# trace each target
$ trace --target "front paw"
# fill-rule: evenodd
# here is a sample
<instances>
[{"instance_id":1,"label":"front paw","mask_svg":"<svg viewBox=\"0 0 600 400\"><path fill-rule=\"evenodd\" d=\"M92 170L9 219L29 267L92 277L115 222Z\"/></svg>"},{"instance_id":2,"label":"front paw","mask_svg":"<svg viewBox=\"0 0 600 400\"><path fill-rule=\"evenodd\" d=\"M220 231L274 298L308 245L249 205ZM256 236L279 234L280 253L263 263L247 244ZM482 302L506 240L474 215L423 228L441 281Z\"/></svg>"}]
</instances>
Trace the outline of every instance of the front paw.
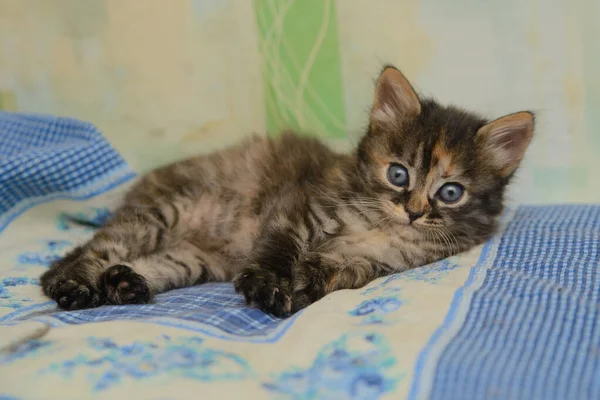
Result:
<instances>
[{"instance_id":1,"label":"front paw","mask_svg":"<svg viewBox=\"0 0 600 400\"><path fill-rule=\"evenodd\" d=\"M293 300L295 312L321 299L330 293L339 290L360 288L376 277L371 264L369 260L359 257L346 257L338 253L323 254L319 253L310 253L305 255L295 267L294 272L294 293Z\"/></svg>"},{"instance_id":2,"label":"front paw","mask_svg":"<svg viewBox=\"0 0 600 400\"><path fill-rule=\"evenodd\" d=\"M131 268L125 265L114 265L106 270L101 277L101 288L107 299L108 303L113 304L140 304L149 303L151 296L151 292L148 284L145 278L137 273Z\"/></svg>"},{"instance_id":3,"label":"front paw","mask_svg":"<svg viewBox=\"0 0 600 400\"><path fill-rule=\"evenodd\" d=\"M99 306L102 302L101 294L87 278L74 275L66 276L62 274L57 274L52 270L48 270L41 278L42 289L46 295L56 301L59 307L65 310L74 310Z\"/></svg>"},{"instance_id":4,"label":"front paw","mask_svg":"<svg viewBox=\"0 0 600 400\"><path fill-rule=\"evenodd\" d=\"M295 266L294 273L294 294L293 292L294 313L308 306L322 298L331 291L330 284L334 269L318 254L308 254Z\"/></svg>"},{"instance_id":5,"label":"front paw","mask_svg":"<svg viewBox=\"0 0 600 400\"><path fill-rule=\"evenodd\" d=\"M250 267L245 269L234 278L234 286L236 291L244 295L246 302L250 305L256 306L262 310L278 317L283 317L288 315L293 311L291 286L289 279L279 277L270 271Z\"/></svg>"}]
</instances>

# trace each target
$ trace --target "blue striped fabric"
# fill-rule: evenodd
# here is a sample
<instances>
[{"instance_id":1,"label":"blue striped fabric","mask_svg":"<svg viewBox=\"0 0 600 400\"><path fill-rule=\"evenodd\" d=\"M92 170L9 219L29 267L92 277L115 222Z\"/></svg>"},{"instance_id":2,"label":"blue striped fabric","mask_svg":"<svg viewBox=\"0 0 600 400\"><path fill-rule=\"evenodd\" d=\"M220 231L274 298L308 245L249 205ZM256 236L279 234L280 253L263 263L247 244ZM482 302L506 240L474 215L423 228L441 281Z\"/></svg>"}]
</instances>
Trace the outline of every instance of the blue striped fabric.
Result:
<instances>
[{"instance_id":1,"label":"blue striped fabric","mask_svg":"<svg viewBox=\"0 0 600 400\"><path fill-rule=\"evenodd\" d=\"M105 190L111 185L117 184L132 177L133 173L129 171L126 163L93 125L73 119L29 114L0 112L0 231L17 215L31 205L38 204L51 198L86 198ZM97 187L93 185L110 176L114 177L113 182L108 182Z\"/></svg>"},{"instance_id":2,"label":"blue striped fabric","mask_svg":"<svg viewBox=\"0 0 600 400\"><path fill-rule=\"evenodd\" d=\"M485 271L481 286L474 292L464 321L456 334L443 349L436 365L429 399L600 399L600 206L558 206L532 207L526 206L519 209L500 241L495 258L490 268ZM413 397L426 398L425 392L413 392ZM444 337L446 325L438 337ZM416 382L428 377L417 377ZM467 286L475 284L474 279Z\"/></svg>"}]
</instances>

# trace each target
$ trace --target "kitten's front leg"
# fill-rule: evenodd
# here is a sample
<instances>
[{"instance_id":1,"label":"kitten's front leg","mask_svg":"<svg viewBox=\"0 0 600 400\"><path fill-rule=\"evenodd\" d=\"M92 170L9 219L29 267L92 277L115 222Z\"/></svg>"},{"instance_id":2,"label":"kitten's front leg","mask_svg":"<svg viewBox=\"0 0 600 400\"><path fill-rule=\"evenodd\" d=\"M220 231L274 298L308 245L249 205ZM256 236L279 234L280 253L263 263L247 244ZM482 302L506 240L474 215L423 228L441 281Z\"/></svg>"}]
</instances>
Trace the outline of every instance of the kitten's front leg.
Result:
<instances>
[{"instance_id":1,"label":"kitten's front leg","mask_svg":"<svg viewBox=\"0 0 600 400\"><path fill-rule=\"evenodd\" d=\"M384 269L374 261L362 256L348 256L335 251L299 253L292 248L281 248L280 252L274 252L271 257L283 257L294 254L294 259L285 260L281 259L282 263L273 263L265 262L245 268L234 280L236 290L245 296L247 303L279 317L287 316L298 311L315 302L334 290L357 288L384 274Z\"/></svg>"},{"instance_id":2,"label":"kitten's front leg","mask_svg":"<svg viewBox=\"0 0 600 400\"><path fill-rule=\"evenodd\" d=\"M292 296L293 292L293 276L292 269L309 242L315 239L318 235L316 227L308 219L300 218L301 214L291 209L271 217L259 236L256 240L253 251L248 261L248 265L234 278L234 285L237 292L243 294L248 304L259 308L276 316L286 316L293 312Z\"/></svg>"},{"instance_id":3,"label":"kitten's front leg","mask_svg":"<svg viewBox=\"0 0 600 400\"><path fill-rule=\"evenodd\" d=\"M385 233L374 231L351 235L337 237L324 242L311 240L298 234L304 229L291 230L272 228L260 239L257 253L251 266L244 269L235 279L236 290L244 295L248 303L277 316L285 316L300 310L335 290L359 288L376 278L392 272L409 269L409 261L399 245Z\"/></svg>"},{"instance_id":4,"label":"kitten's front leg","mask_svg":"<svg viewBox=\"0 0 600 400\"><path fill-rule=\"evenodd\" d=\"M312 251L306 252L294 267L293 273L294 277L293 298L294 312L302 309L334 291L344 289L354 289L362 287L376 278L395 272L403 271L413 266L415 254L408 255L403 249L402 244L397 242L395 238L382 231L370 231L360 233L341 236L332 239Z\"/></svg>"},{"instance_id":5,"label":"kitten's front leg","mask_svg":"<svg viewBox=\"0 0 600 400\"><path fill-rule=\"evenodd\" d=\"M319 300L334 291L344 289L353 289L362 287L376 278L384 274L383 269L372 260L362 256L349 256L330 251L326 252L307 253L294 267L293 296L293 312L298 311Z\"/></svg>"},{"instance_id":6,"label":"kitten's front leg","mask_svg":"<svg viewBox=\"0 0 600 400\"><path fill-rule=\"evenodd\" d=\"M249 266L244 268L234 279L234 285L237 292L243 294L248 304L259 308L276 316L285 316L293 312L292 301L292 267L300 253L303 245L300 239L275 229L262 237L255 250Z\"/></svg>"}]
</instances>

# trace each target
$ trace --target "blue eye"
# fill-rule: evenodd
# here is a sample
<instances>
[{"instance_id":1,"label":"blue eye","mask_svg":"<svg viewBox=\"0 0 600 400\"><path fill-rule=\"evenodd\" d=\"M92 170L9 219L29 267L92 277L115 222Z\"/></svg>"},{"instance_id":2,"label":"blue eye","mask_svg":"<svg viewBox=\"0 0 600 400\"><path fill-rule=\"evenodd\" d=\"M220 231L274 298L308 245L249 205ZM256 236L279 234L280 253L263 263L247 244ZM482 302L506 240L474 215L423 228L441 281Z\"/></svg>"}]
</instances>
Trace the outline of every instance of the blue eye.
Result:
<instances>
[{"instance_id":1,"label":"blue eye","mask_svg":"<svg viewBox=\"0 0 600 400\"><path fill-rule=\"evenodd\" d=\"M463 187L458 184L454 183L446 183L439 189L438 194L439 198L444 202L449 204L457 202L463 195L464 191Z\"/></svg>"},{"instance_id":2,"label":"blue eye","mask_svg":"<svg viewBox=\"0 0 600 400\"><path fill-rule=\"evenodd\" d=\"M391 164L388 170L387 175L388 179L393 185L401 187L408 185L409 181L409 176L408 172L406 168L398 164Z\"/></svg>"}]
</instances>

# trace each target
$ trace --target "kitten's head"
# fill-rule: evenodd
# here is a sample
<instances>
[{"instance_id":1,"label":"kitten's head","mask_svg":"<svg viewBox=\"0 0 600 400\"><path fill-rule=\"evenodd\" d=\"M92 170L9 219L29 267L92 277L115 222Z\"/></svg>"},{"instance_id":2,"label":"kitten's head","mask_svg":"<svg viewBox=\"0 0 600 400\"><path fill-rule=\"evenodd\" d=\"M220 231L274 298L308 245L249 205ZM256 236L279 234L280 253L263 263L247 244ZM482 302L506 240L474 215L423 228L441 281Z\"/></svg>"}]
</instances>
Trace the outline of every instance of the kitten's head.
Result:
<instances>
[{"instance_id":1,"label":"kitten's head","mask_svg":"<svg viewBox=\"0 0 600 400\"><path fill-rule=\"evenodd\" d=\"M484 241L495 229L498 217L502 211L505 188L518 167L533 136L533 113L519 112L489 122L472 113L453 107L442 106L432 100L420 99L402 73L393 67L386 67L378 79L370 119L370 128L358 147L359 168L371 195L383 199L384 207L396 222L412 226L416 231L443 230L457 236L468 237L470 242Z\"/></svg>"}]
</instances>

